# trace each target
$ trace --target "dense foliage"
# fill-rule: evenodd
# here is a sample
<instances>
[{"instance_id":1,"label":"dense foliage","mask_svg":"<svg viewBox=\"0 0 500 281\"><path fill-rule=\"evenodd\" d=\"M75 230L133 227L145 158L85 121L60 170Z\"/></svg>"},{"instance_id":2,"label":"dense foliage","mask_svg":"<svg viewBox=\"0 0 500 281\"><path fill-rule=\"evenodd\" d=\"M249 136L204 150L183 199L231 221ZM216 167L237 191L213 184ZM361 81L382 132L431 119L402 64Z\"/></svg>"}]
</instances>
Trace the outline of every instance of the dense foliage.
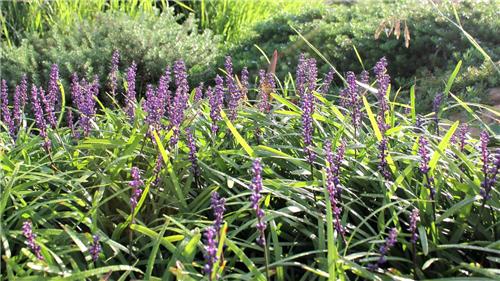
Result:
<instances>
[{"instance_id":1,"label":"dense foliage","mask_svg":"<svg viewBox=\"0 0 500 281\"><path fill-rule=\"evenodd\" d=\"M184 61L178 61L164 72L156 85L148 85L143 95L134 85L141 78L132 66L120 74L111 62L110 84L126 84L128 88L115 91L118 101L107 107L100 102L114 94L99 87L99 83L73 75L70 87L60 87L57 65L51 66L47 88L21 83L15 91L2 82L1 108L0 159L2 266L2 281L28 277L38 280L81 280L85 278L167 280L340 280L420 279L459 276L498 279L499 191L495 188L500 158L497 135L474 112L485 107L463 102L449 92L454 76L436 99L433 113L417 112L415 94L408 105L391 88L386 59L381 59L370 73L346 73L345 89L339 92L328 87L333 74L318 74L315 60L301 56L294 75L278 80L272 75L261 71L256 88L250 87L248 73L234 73L229 57L210 88L189 87ZM457 105L470 113L468 121L462 124L441 118L441 114ZM480 139L470 134L467 125L482 130ZM72 106L60 98L63 91L72 97ZM33 115L22 113L26 100ZM14 95L14 101L8 102L8 91Z\"/></svg>"},{"instance_id":2,"label":"dense foliage","mask_svg":"<svg viewBox=\"0 0 500 281\"><path fill-rule=\"evenodd\" d=\"M496 64L500 59L500 40L497 35L500 24L495 1L464 1L454 5L440 5L436 8L427 2L409 1L390 2L374 1L361 1L351 6L334 5L322 10L311 9L299 15L289 14L281 14L257 25L251 34L242 44L228 51L235 59L237 69L246 66L252 69L258 69L267 64L260 50L253 46L257 45L269 56L275 49L281 53L276 71L282 76L293 70L297 62L297 55L302 51L309 51L309 47L293 28L298 30L339 70L351 69L358 72L374 64L377 58L385 56L391 61L390 70L398 74L394 86L407 88L415 83L421 90L421 109L430 108L433 96L441 89L458 61L462 60L467 71L461 73L460 81L453 90L462 96L468 86L468 100L489 102L485 91L500 84L500 76L497 71L469 41L465 34L437 13L436 9L441 9L444 16L456 20L451 6L456 8L459 21L465 30L475 38ZM399 37L393 29L388 37L390 27L395 27L399 21ZM405 43L405 25L409 33L409 47ZM360 64L355 48L366 65ZM326 72L330 66L323 64L322 69ZM379 32L378 39L374 37Z\"/></svg>"},{"instance_id":3,"label":"dense foliage","mask_svg":"<svg viewBox=\"0 0 500 281\"><path fill-rule=\"evenodd\" d=\"M103 85L107 76L109 65L103 62L103 58L109 58L115 49L119 48L122 52L122 65L136 62L140 79L138 82L140 87L157 80L162 72L165 64L172 63L175 59L182 58L191 69L191 77L193 81L200 81L207 77L215 60L219 55L218 45L219 39L208 30L199 33L196 20L192 16L184 20L182 24L176 23L182 15L174 15L171 8L160 15L152 17L146 14L138 15L135 18L121 12L98 13L93 20L76 22L68 34L65 28L54 27L42 37L34 33L23 39L19 47L5 49L2 53L2 76L10 81L16 81L24 72L38 84L48 79L51 64L56 63L60 66L61 77L68 81L71 73L76 72L82 73L89 78L97 74Z\"/></svg>"}]
</instances>

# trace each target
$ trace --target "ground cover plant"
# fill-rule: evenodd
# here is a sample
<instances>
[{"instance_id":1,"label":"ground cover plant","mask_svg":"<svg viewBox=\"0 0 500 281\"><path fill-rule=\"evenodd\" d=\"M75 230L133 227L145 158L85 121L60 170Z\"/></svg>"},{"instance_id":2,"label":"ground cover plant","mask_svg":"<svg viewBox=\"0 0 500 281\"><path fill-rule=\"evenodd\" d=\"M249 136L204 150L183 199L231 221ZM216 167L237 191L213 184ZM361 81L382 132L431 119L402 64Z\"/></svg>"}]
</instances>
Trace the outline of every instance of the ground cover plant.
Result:
<instances>
[{"instance_id":1,"label":"ground cover plant","mask_svg":"<svg viewBox=\"0 0 500 281\"><path fill-rule=\"evenodd\" d=\"M67 84L60 80L58 64L50 66L50 79L40 84L32 83L30 77L20 77L16 87L10 89L4 79L1 84L1 200L2 280L234 280L396 280L461 278L494 279L499 278L498 201L497 177L500 160L497 134L477 116L477 110L488 110L498 119L499 113L490 107L460 100L450 89L460 69L456 69L441 93L435 96L432 112L417 112L418 93L412 86L408 104L391 85L393 73L387 71L389 61L383 57L360 74L348 71L343 76L333 68L326 73L319 72L316 59L307 53L300 56L294 73L284 77L274 76L272 67L258 73L234 72L231 57L227 57L213 81L189 86L186 63L180 60L164 68L157 83L146 85L144 93L139 93L136 62L123 67L120 50L115 50L108 63L108 89L91 76L75 72ZM443 113L458 107L470 114L467 123L443 119ZM338 92L329 85L334 77L344 81L344 89ZM470 133L472 128L480 129L480 136Z\"/></svg>"}]
</instances>

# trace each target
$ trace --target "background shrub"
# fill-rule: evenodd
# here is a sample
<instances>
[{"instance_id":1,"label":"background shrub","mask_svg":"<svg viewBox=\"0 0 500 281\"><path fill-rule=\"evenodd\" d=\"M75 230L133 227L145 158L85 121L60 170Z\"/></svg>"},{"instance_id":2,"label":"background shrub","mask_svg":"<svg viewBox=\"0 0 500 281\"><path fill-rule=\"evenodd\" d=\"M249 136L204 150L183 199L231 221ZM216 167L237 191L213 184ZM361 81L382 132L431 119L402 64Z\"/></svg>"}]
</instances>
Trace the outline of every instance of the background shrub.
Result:
<instances>
[{"instance_id":1,"label":"background shrub","mask_svg":"<svg viewBox=\"0 0 500 281\"><path fill-rule=\"evenodd\" d=\"M112 52L116 49L120 50L122 55L120 67L123 73L125 69L133 60L138 64L138 70L137 74L139 86L143 86L147 83L155 83L167 65L172 64L174 60L182 58L190 69L191 78L195 82L203 79L210 74L210 66L219 53L217 46L220 39L208 30L198 32L197 23L193 16L186 18L181 25L177 22L182 15L173 16L172 8L158 16L152 17L146 13L136 19L128 15L120 12L113 12L101 13L91 21L84 20L76 23L67 35L60 27L55 27L41 37L34 33L23 39L19 47L5 48L1 58L3 66L1 76L9 81L18 81L23 73L27 73L35 82L46 81L51 64L55 63L59 64L62 77L68 78L71 73L76 72L90 76L98 75L102 85L106 85L106 80L109 70Z\"/></svg>"},{"instance_id":2,"label":"background shrub","mask_svg":"<svg viewBox=\"0 0 500 281\"><path fill-rule=\"evenodd\" d=\"M358 50L366 69L371 68L380 57L386 56L389 62L389 72L400 75L393 86L406 88L416 82L418 88L427 90L418 93L422 101L421 106L427 106L436 92L442 90L445 82L459 60L463 60L463 67L476 73L470 78L466 73L462 82L455 85L454 91L464 91L466 85L474 88L476 95L480 95L489 87L498 85L499 76L492 65L488 66L483 57L470 43L460 30L454 27L443 17L439 16L434 7L425 3L421 4L411 1L404 3L385 3L363 1L353 5L335 5L323 10L309 10L299 15L286 14L277 16L256 26L251 36L241 44L229 50L238 64L237 69L247 65L252 69L264 68L267 64L261 53L254 45L258 45L269 56L275 48L281 53L277 68L278 76L282 76L293 68L300 52L311 51L309 47L290 26L294 26L338 69L360 72L363 68L356 55L353 46ZM483 2L479 3L465 2L456 6L460 20L465 30L469 32L495 61L500 60L500 41L496 35L499 23L493 3ZM383 19L401 19L401 36L398 40L393 34L388 37L383 31L378 40L373 37ZM406 49L403 33L404 21L410 30L411 41ZM453 12L445 5L440 6L446 16L454 18ZM328 66L323 64L323 72L327 72Z\"/></svg>"}]
</instances>

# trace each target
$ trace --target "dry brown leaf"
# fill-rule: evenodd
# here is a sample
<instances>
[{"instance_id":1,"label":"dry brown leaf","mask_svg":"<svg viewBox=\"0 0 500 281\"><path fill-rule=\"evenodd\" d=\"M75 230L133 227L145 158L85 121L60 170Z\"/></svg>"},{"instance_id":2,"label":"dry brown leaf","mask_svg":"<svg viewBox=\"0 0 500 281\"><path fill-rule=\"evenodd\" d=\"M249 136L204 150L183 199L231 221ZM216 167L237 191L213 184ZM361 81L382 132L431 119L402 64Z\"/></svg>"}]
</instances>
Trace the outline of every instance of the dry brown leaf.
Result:
<instances>
[{"instance_id":1,"label":"dry brown leaf","mask_svg":"<svg viewBox=\"0 0 500 281\"><path fill-rule=\"evenodd\" d=\"M406 22L405 20L404 36L405 38L405 47L408 48L410 43L410 32Z\"/></svg>"},{"instance_id":2,"label":"dry brown leaf","mask_svg":"<svg viewBox=\"0 0 500 281\"><path fill-rule=\"evenodd\" d=\"M379 25L375 32L374 37L377 41L379 38L381 33L385 28L386 21L384 20L382 20Z\"/></svg>"},{"instance_id":3,"label":"dry brown leaf","mask_svg":"<svg viewBox=\"0 0 500 281\"><path fill-rule=\"evenodd\" d=\"M400 26L400 20L398 19L395 20L394 34L399 41L400 33L401 33Z\"/></svg>"}]
</instances>

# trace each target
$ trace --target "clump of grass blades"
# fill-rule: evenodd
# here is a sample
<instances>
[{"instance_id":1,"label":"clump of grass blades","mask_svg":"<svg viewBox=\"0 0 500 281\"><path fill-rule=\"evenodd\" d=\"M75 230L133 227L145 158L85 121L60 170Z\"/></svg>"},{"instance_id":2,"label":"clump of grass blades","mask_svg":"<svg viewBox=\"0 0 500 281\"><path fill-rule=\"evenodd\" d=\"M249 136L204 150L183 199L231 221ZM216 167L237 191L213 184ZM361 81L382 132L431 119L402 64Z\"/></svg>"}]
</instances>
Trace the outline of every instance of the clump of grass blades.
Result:
<instances>
[{"instance_id":1,"label":"clump of grass blades","mask_svg":"<svg viewBox=\"0 0 500 281\"><path fill-rule=\"evenodd\" d=\"M44 138L27 112L13 134L4 120L11 108L2 96L1 166L1 237L4 249L2 265L7 279L35 276L41 280L56 278L75 280L101 276L114 279L177 280L230 280L234 279L257 280L349 280L400 277L420 279L456 276L497 277L498 255L498 189L488 190L488 199L480 196L484 174L494 179L498 170L498 148L485 146L495 161L483 157L476 137L464 133L465 145L453 142L459 123L440 118L437 123L443 133L436 135L434 113L417 116L414 93L410 104L402 104L390 86L372 78L362 83L350 77L343 93L324 92L313 59L304 59L305 67L294 79L287 77L269 89L250 88L236 76L239 92L249 94L238 99L235 119L226 116L226 105L217 100L229 98L228 86L221 84L226 73L221 73L216 88L204 91L210 96L201 98L187 85L182 61L174 66L174 83L160 87L150 86L144 99L136 101L131 97L134 75L129 75L124 87L129 109L133 107L133 115L126 113L115 99L113 108L103 107L101 99L113 99L113 94L98 91L99 84L74 79L72 90L74 109L62 98L56 98L54 113L59 117L57 125L46 129ZM499 138L474 113L475 104L467 104L446 91L441 112L462 105L470 114L470 125L489 131L495 140ZM222 213L214 217L209 208L215 190L224 201ZM79 121L72 128L62 125L65 111L79 115ZM28 241L20 235L27 220L31 222L33 236ZM323 148L327 143L328 151L346 151L342 158L325 155ZM418 155L419 141L427 139L426 156ZM269 110L259 110L260 97L268 97ZM258 179L252 165L256 158L261 158ZM75 137L79 124L85 124L85 134ZM59 96L64 97L65 90L59 80ZM430 194L429 177L433 179L434 194ZM338 105L341 98L349 99L345 107ZM376 94L381 87L387 90L385 96ZM411 217L414 210L419 210L419 220ZM205 257L209 259L209 271L205 270ZM306 119L308 133L302 133ZM153 118L162 107L160 118ZM388 107L379 110L381 101ZM359 112L351 114L352 107Z\"/></svg>"}]
</instances>

